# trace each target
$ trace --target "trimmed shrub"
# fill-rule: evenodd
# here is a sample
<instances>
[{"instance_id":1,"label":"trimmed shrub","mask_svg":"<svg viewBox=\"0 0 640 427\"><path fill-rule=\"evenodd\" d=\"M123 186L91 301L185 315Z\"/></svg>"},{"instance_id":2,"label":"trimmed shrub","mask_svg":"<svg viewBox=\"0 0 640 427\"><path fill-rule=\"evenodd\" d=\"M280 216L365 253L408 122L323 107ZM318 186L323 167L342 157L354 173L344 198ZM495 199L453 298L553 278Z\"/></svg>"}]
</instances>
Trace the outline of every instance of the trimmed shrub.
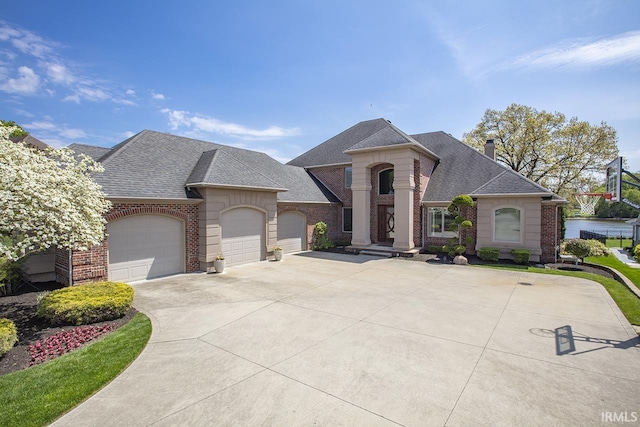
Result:
<instances>
[{"instance_id":1,"label":"trimmed shrub","mask_svg":"<svg viewBox=\"0 0 640 427\"><path fill-rule=\"evenodd\" d=\"M37 315L44 318L52 324L67 324L80 325L115 319L124 316L131 306L134 294L134 290L127 284L115 282L97 282L55 290L44 297L38 305Z\"/></svg>"},{"instance_id":2,"label":"trimmed shrub","mask_svg":"<svg viewBox=\"0 0 640 427\"><path fill-rule=\"evenodd\" d=\"M334 246L333 242L328 236L328 227L326 223L320 221L315 224L313 232L313 246L314 250L328 249Z\"/></svg>"},{"instance_id":3,"label":"trimmed shrub","mask_svg":"<svg viewBox=\"0 0 640 427\"><path fill-rule=\"evenodd\" d=\"M604 256L608 256L610 252L606 245L599 241L594 239L588 239L587 242L588 243L590 247L590 251L589 256L594 257Z\"/></svg>"},{"instance_id":4,"label":"trimmed shrub","mask_svg":"<svg viewBox=\"0 0 640 427\"><path fill-rule=\"evenodd\" d=\"M530 251L525 249L513 249L511 252L514 258L514 262L518 264L528 264L529 262L530 255Z\"/></svg>"},{"instance_id":5,"label":"trimmed shrub","mask_svg":"<svg viewBox=\"0 0 640 427\"><path fill-rule=\"evenodd\" d=\"M562 243L562 248L563 252L567 252L573 255L582 260L586 257L588 257L591 251L591 247L587 241L583 239L570 239Z\"/></svg>"},{"instance_id":6,"label":"trimmed shrub","mask_svg":"<svg viewBox=\"0 0 640 427\"><path fill-rule=\"evenodd\" d=\"M490 247L481 247L478 252L478 255L482 260L487 261L498 261L499 259L500 252L498 248Z\"/></svg>"},{"instance_id":7,"label":"trimmed shrub","mask_svg":"<svg viewBox=\"0 0 640 427\"><path fill-rule=\"evenodd\" d=\"M453 248L454 253L457 255L462 255L465 251L466 253L466 247L463 245L455 245Z\"/></svg>"},{"instance_id":8,"label":"trimmed shrub","mask_svg":"<svg viewBox=\"0 0 640 427\"><path fill-rule=\"evenodd\" d=\"M12 261L3 256L0 256L0 295L11 295L15 293L20 285L20 275L19 270L22 262Z\"/></svg>"},{"instance_id":9,"label":"trimmed shrub","mask_svg":"<svg viewBox=\"0 0 640 427\"><path fill-rule=\"evenodd\" d=\"M582 239L569 239L562 243L561 248L562 252L567 252L577 257L583 261L585 257L594 256L592 257L604 256L608 256L609 252L605 245L598 241L593 239L586 240Z\"/></svg>"},{"instance_id":10,"label":"trimmed shrub","mask_svg":"<svg viewBox=\"0 0 640 427\"><path fill-rule=\"evenodd\" d=\"M2 356L10 351L18 340L17 335L17 330L14 323L10 319L2 318L0 320L0 356Z\"/></svg>"},{"instance_id":11,"label":"trimmed shrub","mask_svg":"<svg viewBox=\"0 0 640 427\"><path fill-rule=\"evenodd\" d=\"M637 261L638 260L640 263L640 244L637 244L634 250L634 255Z\"/></svg>"}]
</instances>

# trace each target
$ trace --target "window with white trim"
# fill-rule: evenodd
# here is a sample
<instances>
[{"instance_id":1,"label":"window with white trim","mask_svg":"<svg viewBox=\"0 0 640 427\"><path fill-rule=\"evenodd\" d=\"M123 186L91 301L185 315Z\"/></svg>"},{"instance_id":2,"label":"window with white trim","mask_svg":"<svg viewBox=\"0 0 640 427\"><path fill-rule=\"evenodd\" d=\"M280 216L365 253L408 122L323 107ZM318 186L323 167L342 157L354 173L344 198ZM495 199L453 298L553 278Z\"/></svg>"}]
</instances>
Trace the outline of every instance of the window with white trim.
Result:
<instances>
[{"instance_id":1,"label":"window with white trim","mask_svg":"<svg viewBox=\"0 0 640 427\"><path fill-rule=\"evenodd\" d=\"M428 235L431 237L446 237L448 238L457 236L457 226L455 222L455 216L444 207L430 207L428 210Z\"/></svg>"},{"instance_id":2,"label":"window with white trim","mask_svg":"<svg viewBox=\"0 0 640 427\"><path fill-rule=\"evenodd\" d=\"M345 167L345 176L344 174L345 182L345 188L350 189L352 184L352 167Z\"/></svg>"},{"instance_id":3,"label":"window with white trim","mask_svg":"<svg viewBox=\"0 0 640 427\"><path fill-rule=\"evenodd\" d=\"M342 211L342 216L343 232L347 232L348 233L352 232L352 208L348 208L344 207Z\"/></svg>"},{"instance_id":4,"label":"window with white trim","mask_svg":"<svg viewBox=\"0 0 640 427\"><path fill-rule=\"evenodd\" d=\"M494 241L499 242L522 242L521 228L522 230L521 221L522 217L520 209L511 207L505 207L494 210Z\"/></svg>"}]
</instances>

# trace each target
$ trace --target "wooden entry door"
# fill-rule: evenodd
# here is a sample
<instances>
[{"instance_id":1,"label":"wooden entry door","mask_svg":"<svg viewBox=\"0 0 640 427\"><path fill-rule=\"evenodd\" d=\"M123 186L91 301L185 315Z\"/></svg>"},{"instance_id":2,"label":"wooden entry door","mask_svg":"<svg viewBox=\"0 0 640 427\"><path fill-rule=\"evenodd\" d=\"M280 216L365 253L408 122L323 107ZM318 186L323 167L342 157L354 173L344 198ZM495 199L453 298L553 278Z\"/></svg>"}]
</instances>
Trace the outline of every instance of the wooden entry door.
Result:
<instances>
[{"instance_id":1,"label":"wooden entry door","mask_svg":"<svg viewBox=\"0 0 640 427\"><path fill-rule=\"evenodd\" d=\"M394 238L394 205L378 205L378 242L383 243L392 243Z\"/></svg>"}]
</instances>

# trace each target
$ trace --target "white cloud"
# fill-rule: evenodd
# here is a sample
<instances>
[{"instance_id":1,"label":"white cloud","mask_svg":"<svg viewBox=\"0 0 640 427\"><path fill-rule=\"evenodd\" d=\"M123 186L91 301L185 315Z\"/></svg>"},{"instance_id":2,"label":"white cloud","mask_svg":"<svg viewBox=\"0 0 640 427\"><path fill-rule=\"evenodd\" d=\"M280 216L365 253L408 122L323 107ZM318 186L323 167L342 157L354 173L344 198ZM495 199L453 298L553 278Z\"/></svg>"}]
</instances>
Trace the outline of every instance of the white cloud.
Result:
<instances>
[{"instance_id":1,"label":"white cloud","mask_svg":"<svg viewBox=\"0 0 640 427\"><path fill-rule=\"evenodd\" d=\"M48 68L48 75L54 82L66 85L68 85L76 81L75 77L64 65L58 64L49 64L47 68Z\"/></svg>"},{"instance_id":2,"label":"white cloud","mask_svg":"<svg viewBox=\"0 0 640 427\"><path fill-rule=\"evenodd\" d=\"M38 130L53 130L57 129L57 125L49 121L37 121L35 122L29 123L24 125L25 128L29 130L33 129Z\"/></svg>"},{"instance_id":3,"label":"white cloud","mask_svg":"<svg viewBox=\"0 0 640 427\"><path fill-rule=\"evenodd\" d=\"M165 98L165 96L164 95L160 93L152 92L152 99L157 100L164 100Z\"/></svg>"},{"instance_id":4,"label":"white cloud","mask_svg":"<svg viewBox=\"0 0 640 427\"><path fill-rule=\"evenodd\" d=\"M26 66L20 66L18 70L19 77L15 78L10 78L4 83L0 85L0 90L8 93L21 94L31 94L36 92L40 84L40 77L30 68Z\"/></svg>"},{"instance_id":5,"label":"white cloud","mask_svg":"<svg viewBox=\"0 0 640 427\"><path fill-rule=\"evenodd\" d=\"M556 45L520 56L512 63L510 67L555 68L559 67L574 68L603 67L623 63L640 61L640 31L634 31L595 41L591 40L576 40L568 42L563 42Z\"/></svg>"},{"instance_id":6,"label":"white cloud","mask_svg":"<svg viewBox=\"0 0 640 427\"><path fill-rule=\"evenodd\" d=\"M0 20L0 52L4 61L0 61L0 90L10 93L21 94L35 94L40 93L49 95L62 94L62 101L78 103L85 101L96 102L109 101L123 105L136 105L130 100L123 99L115 94L120 94L124 92L130 97L136 94L132 89L113 88L113 83L82 71L83 66L66 59L61 55L61 44L46 39L30 31L9 24ZM66 90L58 90L61 85ZM19 77L11 77L17 73Z\"/></svg>"},{"instance_id":7,"label":"white cloud","mask_svg":"<svg viewBox=\"0 0 640 427\"><path fill-rule=\"evenodd\" d=\"M62 100L65 102L73 102L79 104L80 102L80 97L78 94L76 94L67 96Z\"/></svg>"},{"instance_id":8,"label":"white cloud","mask_svg":"<svg viewBox=\"0 0 640 427\"><path fill-rule=\"evenodd\" d=\"M62 136L66 138L71 139L85 138L87 135L83 130L79 129L63 129L58 133Z\"/></svg>"},{"instance_id":9,"label":"white cloud","mask_svg":"<svg viewBox=\"0 0 640 427\"><path fill-rule=\"evenodd\" d=\"M121 132L121 136L126 139L127 139L135 135L135 133L131 131L126 131L122 133Z\"/></svg>"},{"instance_id":10,"label":"white cloud","mask_svg":"<svg viewBox=\"0 0 640 427\"><path fill-rule=\"evenodd\" d=\"M59 124L51 117L47 116L40 120L24 124L23 127L35 137L56 148L59 148L67 145L78 139L87 138L87 134L84 130L70 127L66 124Z\"/></svg>"},{"instance_id":11,"label":"white cloud","mask_svg":"<svg viewBox=\"0 0 640 427\"><path fill-rule=\"evenodd\" d=\"M21 52L35 57L39 59L43 59L51 54L58 45L50 41L46 40L34 33L19 28L11 27L7 23L0 22L0 40L8 42L15 48Z\"/></svg>"},{"instance_id":12,"label":"white cloud","mask_svg":"<svg viewBox=\"0 0 640 427\"><path fill-rule=\"evenodd\" d=\"M182 128L188 128L196 132L208 134L218 134L225 135L247 139L269 139L287 137L301 134L299 128L284 128L276 126L271 126L264 129L253 129L239 124L228 122L224 122L217 119L203 116L196 114L192 114L187 111L163 109L162 112L167 114L171 128L175 130Z\"/></svg>"}]
</instances>

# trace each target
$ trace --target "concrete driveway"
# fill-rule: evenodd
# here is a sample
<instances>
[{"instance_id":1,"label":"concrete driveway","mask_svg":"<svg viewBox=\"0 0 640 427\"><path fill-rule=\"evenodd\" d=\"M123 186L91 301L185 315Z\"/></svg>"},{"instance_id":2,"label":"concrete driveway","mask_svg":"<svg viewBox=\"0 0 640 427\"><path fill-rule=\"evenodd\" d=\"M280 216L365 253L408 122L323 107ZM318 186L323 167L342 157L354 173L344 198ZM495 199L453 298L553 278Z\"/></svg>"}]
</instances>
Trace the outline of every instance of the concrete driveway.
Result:
<instances>
[{"instance_id":1,"label":"concrete driveway","mask_svg":"<svg viewBox=\"0 0 640 427\"><path fill-rule=\"evenodd\" d=\"M139 358L116 380L57 422L55 426L298 425L506 425L600 425L615 420L640 418L640 347L637 336L601 285L583 279L389 259L320 253L288 254L283 262L264 262L227 269L223 275L192 274L136 283L135 307L151 316L154 330L150 343ZM553 331L564 326L572 327L574 350L571 341Z\"/></svg>"}]
</instances>

